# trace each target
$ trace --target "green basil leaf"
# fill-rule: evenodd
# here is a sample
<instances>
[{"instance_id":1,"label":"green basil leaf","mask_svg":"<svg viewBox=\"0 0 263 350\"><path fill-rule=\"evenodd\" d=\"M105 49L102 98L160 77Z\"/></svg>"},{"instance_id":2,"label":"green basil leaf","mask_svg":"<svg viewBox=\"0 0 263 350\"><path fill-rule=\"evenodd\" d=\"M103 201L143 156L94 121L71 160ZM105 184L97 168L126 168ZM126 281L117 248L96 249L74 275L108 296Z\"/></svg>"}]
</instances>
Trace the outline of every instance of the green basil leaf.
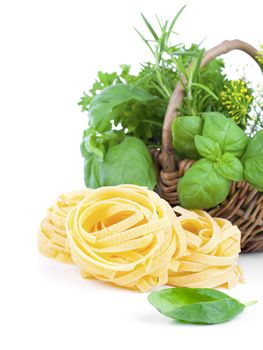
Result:
<instances>
[{"instance_id":1,"label":"green basil leaf","mask_svg":"<svg viewBox=\"0 0 263 350\"><path fill-rule=\"evenodd\" d=\"M243 160L245 160L249 158L254 158L263 156L263 130L257 132L254 137L250 140L245 153L242 159Z\"/></svg>"},{"instance_id":2,"label":"green basil leaf","mask_svg":"<svg viewBox=\"0 0 263 350\"><path fill-rule=\"evenodd\" d=\"M200 135L202 133L203 121L201 117L195 116L182 116L184 117L179 117L174 120L172 125L172 129L173 145L178 156L194 159L199 159L200 156L196 148L194 139L196 135Z\"/></svg>"},{"instance_id":3,"label":"green basil leaf","mask_svg":"<svg viewBox=\"0 0 263 350\"><path fill-rule=\"evenodd\" d=\"M86 156L84 162L84 175L85 183L86 187L90 188L94 188L94 189L102 186L103 185L102 180L102 172L103 162L99 157L94 154L89 153L91 154L86 154Z\"/></svg>"},{"instance_id":4,"label":"green basil leaf","mask_svg":"<svg viewBox=\"0 0 263 350\"><path fill-rule=\"evenodd\" d=\"M111 130L107 132L103 133L97 133L93 128L89 128L84 131L83 136L83 140L81 144L81 152L83 157L85 158L89 157L89 154L94 154L102 161L107 150L114 145L120 143L125 137L125 133L121 130Z\"/></svg>"},{"instance_id":5,"label":"green basil leaf","mask_svg":"<svg viewBox=\"0 0 263 350\"><path fill-rule=\"evenodd\" d=\"M216 172L213 166L214 163L212 161L205 159L201 159L196 162L185 174L179 181L178 186L178 192L180 204L185 208L190 209L206 209L214 207L219 204L223 202L226 198L229 192L230 188L230 181L225 178Z\"/></svg>"},{"instance_id":6,"label":"green basil leaf","mask_svg":"<svg viewBox=\"0 0 263 350\"><path fill-rule=\"evenodd\" d=\"M81 143L80 147L81 155L85 158L89 156L89 153L86 148L84 138L83 141Z\"/></svg>"},{"instance_id":7,"label":"green basil leaf","mask_svg":"<svg viewBox=\"0 0 263 350\"><path fill-rule=\"evenodd\" d=\"M154 189L157 181L156 176L156 171L149 151L143 142L139 139L135 137L126 137L121 143L110 148L106 154L103 169L103 186L111 186L121 184L134 184L148 187L150 189Z\"/></svg>"},{"instance_id":8,"label":"green basil leaf","mask_svg":"<svg viewBox=\"0 0 263 350\"><path fill-rule=\"evenodd\" d=\"M244 167L244 174L245 180L255 187L258 191L263 192L263 130L257 133L250 141L247 148L242 160Z\"/></svg>"},{"instance_id":9,"label":"green basil leaf","mask_svg":"<svg viewBox=\"0 0 263 350\"><path fill-rule=\"evenodd\" d=\"M153 291L148 297L148 301L161 313L176 320L196 324L215 324L229 321L242 312L246 306L235 299L222 292L213 289L203 288L169 288L158 291Z\"/></svg>"},{"instance_id":10,"label":"green basil leaf","mask_svg":"<svg viewBox=\"0 0 263 350\"><path fill-rule=\"evenodd\" d=\"M214 167L218 174L219 174L229 180L236 181L240 181L244 180L244 173L243 166L240 160L233 155L229 153L224 153L218 160L214 165Z\"/></svg>"},{"instance_id":11,"label":"green basil leaf","mask_svg":"<svg viewBox=\"0 0 263 350\"><path fill-rule=\"evenodd\" d=\"M92 134L90 134L84 138L83 142L86 149L89 153L93 153L94 154L101 160L103 160L104 155L105 151L104 145L101 143L97 143L96 140L97 140L96 133Z\"/></svg>"},{"instance_id":12,"label":"green basil leaf","mask_svg":"<svg viewBox=\"0 0 263 350\"><path fill-rule=\"evenodd\" d=\"M133 100L144 102L155 99L155 97L145 90L137 86L121 84L117 84L106 88L102 90L100 94L96 95L92 100L90 104L89 113L89 117L90 125L99 132L104 132L110 130L112 127L111 121L113 119L111 114L114 108L126 102Z\"/></svg>"},{"instance_id":13,"label":"green basil leaf","mask_svg":"<svg viewBox=\"0 0 263 350\"><path fill-rule=\"evenodd\" d=\"M247 146L249 140L247 136L241 128L237 126L235 122L231 118L226 118L223 114L216 112L208 112L203 114L204 122L203 132L202 135L208 137L218 143L223 154L227 152L232 154L239 158L242 156Z\"/></svg>"},{"instance_id":14,"label":"green basil leaf","mask_svg":"<svg viewBox=\"0 0 263 350\"><path fill-rule=\"evenodd\" d=\"M81 144L81 151L82 155L85 159L84 164L84 173L85 183L87 187L92 188L97 188L103 185L103 174L104 158L109 149L114 146L118 144L126 137L123 131L119 130L111 130L111 131L99 134L92 128L89 128L84 131L83 136L83 140Z\"/></svg>"},{"instance_id":15,"label":"green basil leaf","mask_svg":"<svg viewBox=\"0 0 263 350\"><path fill-rule=\"evenodd\" d=\"M88 157L90 153L94 153L93 152L89 146L88 141L87 143L87 138L88 138L93 135L96 134L95 130L91 128L89 128L85 130L84 129L82 142L80 146L81 153L83 157ZM93 143L93 147L95 148L95 146Z\"/></svg>"},{"instance_id":16,"label":"green basil leaf","mask_svg":"<svg viewBox=\"0 0 263 350\"><path fill-rule=\"evenodd\" d=\"M262 156L258 158L248 158L244 163L244 176L247 182L248 182L259 191L263 193L263 156Z\"/></svg>"},{"instance_id":17,"label":"green basil leaf","mask_svg":"<svg viewBox=\"0 0 263 350\"><path fill-rule=\"evenodd\" d=\"M117 144L118 144L122 141L123 141L126 136L123 130L109 130L111 131L101 134L102 141L106 151L111 147L112 147Z\"/></svg>"},{"instance_id":18,"label":"green basil leaf","mask_svg":"<svg viewBox=\"0 0 263 350\"><path fill-rule=\"evenodd\" d=\"M204 136L196 135L195 138L195 144L198 151L201 156L210 160L214 160L218 159L221 155L221 151L220 147L218 143L209 138Z\"/></svg>"}]
</instances>

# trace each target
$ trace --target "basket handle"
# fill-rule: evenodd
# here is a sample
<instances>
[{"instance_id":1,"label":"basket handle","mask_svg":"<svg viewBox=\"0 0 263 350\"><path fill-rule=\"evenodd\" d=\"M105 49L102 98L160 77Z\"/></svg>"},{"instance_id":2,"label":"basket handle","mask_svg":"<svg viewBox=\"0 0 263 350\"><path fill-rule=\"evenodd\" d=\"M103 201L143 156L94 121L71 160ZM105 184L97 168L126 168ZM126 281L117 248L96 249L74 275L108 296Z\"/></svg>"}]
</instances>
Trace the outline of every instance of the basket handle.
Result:
<instances>
[{"instance_id":1,"label":"basket handle","mask_svg":"<svg viewBox=\"0 0 263 350\"><path fill-rule=\"evenodd\" d=\"M178 82L173 92L168 105L165 116L164 121L162 133L162 165L163 171L169 173L174 172L176 168L172 138L171 128L173 120L177 117L178 111L181 106L183 102L184 94L185 93L181 82ZM206 52L204 56L200 66L201 68L208 64L212 60L223 54L225 54L233 50L240 50L246 53L250 56L257 62L256 57L258 53L256 48L245 42L240 40L235 39L230 41L226 40ZM182 76L183 82L186 82L186 77Z\"/></svg>"}]
</instances>

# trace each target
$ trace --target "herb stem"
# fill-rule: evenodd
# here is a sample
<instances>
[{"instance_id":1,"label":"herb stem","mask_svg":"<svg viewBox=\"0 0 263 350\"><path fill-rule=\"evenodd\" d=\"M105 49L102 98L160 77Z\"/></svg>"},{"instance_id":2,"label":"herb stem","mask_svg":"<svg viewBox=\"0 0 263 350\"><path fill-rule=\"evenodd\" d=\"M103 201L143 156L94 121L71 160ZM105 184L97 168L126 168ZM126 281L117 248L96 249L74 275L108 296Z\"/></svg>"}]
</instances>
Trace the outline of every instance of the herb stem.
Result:
<instances>
[{"instance_id":1,"label":"herb stem","mask_svg":"<svg viewBox=\"0 0 263 350\"><path fill-rule=\"evenodd\" d=\"M142 120L143 123L149 124L157 126L161 128L163 127L163 124L160 122L159 122L152 120Z\"/></svg>"},{"instance_id":2,"label":"herb stem","mask_svg":"<svg viewBox=\"0 0 263 350\"><path fill-rule=\"evenodd\" d=\"M160 84L160 85L164 91L168 98L169 97L170 99L171 94L163 82L161 76L159 69L160 68L157 68L156 72L158 80Z\"/></svg>"},{"instance_id":3,"label":"herb stem","mask_svg":"<svg viewBox=\"0 0 263 350\"><path fill-rule=\"evenodd\" d=\"M253 300L251 301L246 303L242 303L247 307L248 307L256 304L257 302L257 300Z\"/></svg>"}]
</instances>

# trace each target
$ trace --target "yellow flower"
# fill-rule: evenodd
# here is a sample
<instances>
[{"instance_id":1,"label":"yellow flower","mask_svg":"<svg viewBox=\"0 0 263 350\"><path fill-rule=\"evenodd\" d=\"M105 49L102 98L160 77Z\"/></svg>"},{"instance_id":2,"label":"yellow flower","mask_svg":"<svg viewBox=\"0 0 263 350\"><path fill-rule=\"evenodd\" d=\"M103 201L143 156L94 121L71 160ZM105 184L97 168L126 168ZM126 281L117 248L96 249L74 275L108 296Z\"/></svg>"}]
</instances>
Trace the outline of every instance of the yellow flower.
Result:
<instances>
[{"instance_id":1,"label":"yellow flower","mask_svg":"<svg viewBox=\"0 0 263 350\"><path fill-rule=\"evenodd\" d=\"M229 114L236 122L238 124L245 126L246 124L252 101L252 91L248 87L245 81L238 79L240 80L233 80L228 83L224 85L224 90L220 93L221 101L222 105L227 109Z\"/></svg>"}]
</instances>

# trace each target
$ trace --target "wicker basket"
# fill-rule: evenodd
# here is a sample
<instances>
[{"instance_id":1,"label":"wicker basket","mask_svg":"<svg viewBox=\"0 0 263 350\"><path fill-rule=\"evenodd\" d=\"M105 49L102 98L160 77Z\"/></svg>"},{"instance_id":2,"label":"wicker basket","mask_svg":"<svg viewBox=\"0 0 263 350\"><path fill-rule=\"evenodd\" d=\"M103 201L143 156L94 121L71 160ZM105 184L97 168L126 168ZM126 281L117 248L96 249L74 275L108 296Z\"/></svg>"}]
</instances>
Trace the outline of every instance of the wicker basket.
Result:
<instances>
[{"instance_id":1,"label":"wicker basket","mask_svg":"<svg viewBox=\"0 0 263 350\"><path fill-rule=\"evenodd\" d=\"M228 219L234 224L238 225L242 233L241 246L243 252L250 252L263 251L263 193L258 192L246 182L232 182L230 192L227 199L219 206L208 211L214 216L219 216ZM179 180L195 161L187 159L176 161L172 141L171 128L172 122L177 116L178 111L182 104L184 96L184 92L182 84L179 81L171 97L165 116L162 135L162 151L155 150L151 151L159 176L158 183L155 190L172 205L178 205L177 185ZM229 52L233 50L241 50L256 60L257 50L247 43L239 40L234 40L230 41L225 41L205 53L201 66L203 67L212 60L221 55Z\"/></svg>"}]
</instances>

